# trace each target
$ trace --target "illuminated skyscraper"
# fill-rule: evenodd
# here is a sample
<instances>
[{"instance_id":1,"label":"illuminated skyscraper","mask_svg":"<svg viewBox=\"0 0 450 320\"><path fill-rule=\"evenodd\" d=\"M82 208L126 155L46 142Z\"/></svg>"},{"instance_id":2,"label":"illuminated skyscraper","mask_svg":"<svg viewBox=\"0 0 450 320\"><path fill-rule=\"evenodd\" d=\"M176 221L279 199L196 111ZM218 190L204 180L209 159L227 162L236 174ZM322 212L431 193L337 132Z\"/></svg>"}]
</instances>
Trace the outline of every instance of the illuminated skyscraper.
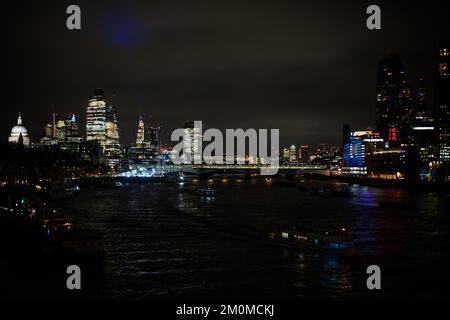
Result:
<instances>
[{"instance_id":1,"label":"illuminated skyscraper","mask_svg":"<svg viewBox=\"0 0 450 320\"><path fill-rule=\"evenodd\" d=\"M304 164L310 163L309 162L310 154L309 149L309 145L301 145L299 149L299 161Z\"/></svg>"},{"instance_id":2,"label":"illuminated skyscraper","mask_svg":"<svg viewBox=\"0 0 450 320\"><path fill-rule=\"evenodd\" d=\"M61 147L66 150L76 153L80 152L80 147L83 140L82 136L79 135L77 118L75 114L71 113L66 115L64 122L65 126L65 140Z\"/></svg>"},{"instance_id":3,"label":"illuminated skyscraper","mask_svg":"<svg viewBox=\"0 0 450 320\"><path fill-rule=\"evenodd\" d=\"M58 120L56 127L56 139L58 143L64 143L66 139L66 125L64 120Z\"/></svg>"},{"instance_id":4,"label":"illuminated skyscraper","mask_svg":"<svg viewBox=\"0 0 450 320\"><path fill-rule=\"evenodd\" d=\"M43 146L58 145L61 149L70 151L76 153L80 151L80 145L84 139L79 135L78 129L78 125L76 116L72 113L67 114L65 118L61 118L55 113L52 114L51 122L45 126L45 132L43 136L40 141L40 145Z\"/></svg>"},{"instance_id":5,"label":"illuminated skyscraper","mask_svg":"<svg viewBox=\"0 0 450 320\"><path fill-rule=\"evenodd\" d=\"M139 148L145 147L145 143L146 141L145 136L146 130L143 116L140 116L139 118L137 134L136 141L136 147Z\"/></svg>"},{"instance_id":6,"label":"illuminated skyscraper","mask_svg":"<svg viewBox=\"0 0 450 320\"><path fill-rule=\"evenodd\" d=\"M289 150L289 162L292 163L296 163L298 159L297 158L297 153L295 145L292 145Z\"/></svg>"},{"instance_id":7,"label":"illuminated skyscraper","mask_svg":"<svg viewBox=\"0 0 450 320\"><path fill-rule=\"evenodd\" d=\"M88 104L86 116L86 141L97 141L103 149L106 142L106 101L104 95L103 89L95 89L92 96L90 98Z\"/></svg>"},{"instance_id":8,"label":"illuminated skyscraper","mask_svg":"<svg viewBox=\"0 0 450 320\"><path fill-rule=\"evenodd\" d=\"M290 154L289 155L289 150L288 148L284 148L283 151L283 161L285 162L289 162Z\"/></svg>"},{"instance_id":9,"label":"illuminated skyscraper","mask_svg":"<svg viewBox=\"0 0 450 320\"><path fill-rule=\"evenodd\" d=\"M414 141L413 145L417 147L422 161L427 164L435 160L434 154L435 134L434 120L428 109L427 102L427 97L424 80L420 77L418 87L416 93L414 116L412 120L412 128Z\"/></svg>"},{"instance_id":10,"label":"illuminated skyscraper","mask_svg":"<svg viewBox=\"0 0 450 320\"><path fill-rule=\"evenodd\" d=\"M69 137L77 136L79 135L78 128L78 124L76 115L72 113L68 113L64 121L66 128L66 136Z\"/></svg>"},{"instance_id":11,"label":"illuminated skyscraper","mask_svg":"<svg viewBox=\"0 0 450 320\"><path fill-rule=\"evenodd\" d=\"M411 123L414 101L409 81L399 57L396 52L383 58L378 65L377 91L376 108L376 123L377 129L380 133L382 138L389 143L390 146L398 146L402 144L409 144L412 136Z\"/></svg>"},{"instance_id":12,"label":"illuminated skyscraper","mask_svg":"<svg viewBox=\"0 0 450 320\"><path fill-rule=\"evenodd\" d=\"M184 132L183 143L184 143L183 148L182 162L186 164L190 164L196 162L202 162L202 135L203 129L201 121L191 121L185 123L183 127Z\"/></svg>"},{"instance_id":13,"label":"illuminated skyscraper","mask_svg":"<svg viewBox=\"0 0 450 320\"><path fill-rule=\"evenodd\" d=\"M119 162L119 158L121 150L119 139L119 123L116 108L111 106L107 106L104 94L103 89L95 89L89 100L87 109L86 120L86 141L95 141L100 145L103 155L107 160L108 164L112 167L116 166Z\"/></svg>"},{"instance_id":14,"label":"illuminated skyscraper","mask_svg":"<svg viewBox=\"0 0 450 320\"><path fill-rule=\"evenodd\" d=\"M148 126L144 121L144 117L140 116L138 124L137 136L136 141L136 148L143 148L147 149L153 153L156 154L160 152L161 142L160 140L161 128L159 127Z\"/></svg>"},{"instance_id":15,"label":"illuminated skyscraper","mask_svg":"<svg viewBox=\"0 0 450 320\"><path fill-rule=\"evenodd\" d=\"M435 43L434 54L434 109L438 148L438 156L440 162L450 162L450 41L443 41Z\"/></svg>"},{"instance_id":16,"label":"illuminated skyscraper","mask_svg":"<svg viewBox=\"0 0 450 320\"><path fill-rule=\"evenodd\" d=\"M120 152L119 128L119 124L117 112L117 108L110 106L106 106L106 113L105 132L106 140L104 148L106 156L117 156Z\"/></svg>"}]
</instances>

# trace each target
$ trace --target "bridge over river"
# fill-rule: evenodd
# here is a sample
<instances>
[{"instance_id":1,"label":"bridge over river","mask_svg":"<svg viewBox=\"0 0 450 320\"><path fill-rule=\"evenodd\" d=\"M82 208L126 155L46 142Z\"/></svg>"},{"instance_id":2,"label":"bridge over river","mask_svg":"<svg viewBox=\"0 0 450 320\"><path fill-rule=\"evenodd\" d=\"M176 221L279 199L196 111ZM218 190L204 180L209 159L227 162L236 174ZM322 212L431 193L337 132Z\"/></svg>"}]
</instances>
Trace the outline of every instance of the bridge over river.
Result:
<instances>
[{"instance_id":1,"label":"bridge over river","mask_svg":"<svg viewBox=\"0 0 450 320\"><path fill-rule=\"evenodd\" d=\"M129 171L118 173L115 177L128 178L139 178L137 177L148 178L162 176L184 175L209 176L216 174L247 174L260 173L263 168L271 168L267 165L235 164L203 164L199 165L158 165L135 168ZM329 175L329 170L327 166L309 165L280 165L276 168L280 174L290 174L313 173Z\"/></svg>"}]
</instances>

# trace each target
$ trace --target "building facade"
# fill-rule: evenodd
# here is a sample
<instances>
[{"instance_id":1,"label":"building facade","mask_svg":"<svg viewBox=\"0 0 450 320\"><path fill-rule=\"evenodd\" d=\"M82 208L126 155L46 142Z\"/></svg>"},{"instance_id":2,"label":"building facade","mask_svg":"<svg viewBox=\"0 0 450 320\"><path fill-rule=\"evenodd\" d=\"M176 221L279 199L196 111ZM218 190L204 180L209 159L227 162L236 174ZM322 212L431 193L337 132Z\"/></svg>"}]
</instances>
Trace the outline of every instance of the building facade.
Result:
<instances>
[{"instance_id":1,"label":"building facade","mask_svg":"<svg viewBox=\"0 0 450 320\"><path fill-rule=\"evenodd\" d=\"M450 163L450 41L443 41L441 42L436 42L434 50L434 113L436 128L436 134L438 153L438 161L442 163Z\"/></svg>"},{"instance_id":2,"label":"building facade","mask_svg":"<svg viewBox=\"0 0 450 320\"><path fill-rule=\"evenodd\" d=\"M26 128L23 124L22 118L20 113L19 113L16 124L11 130L10 136L8 138L8 142L12 144L18 145L22 145L25 147L30 147L31 144L30 139L28 132Z\"/></svg>"},{"instance_id":3,"label":"building facade","mask_svg":"<svg viewBox=\"0 0 450 320\"><path fill-rule=\"evenodd\" d=\"M407 145L412 142L411 121L413 116L414 102L414 98L409 80L405 71L402 63L398 54L394 53L385 57L379 62L378 67L376 104L376 128L388 147L397 147L402 145Z\"/></svg>"},{"instance_id":4,"label":"building facade","mask_svg":"<svg viewBox=\"0 0 450 320\"><path fill-rule=\"evenodd\" d=\"M103 156L110 167L116 167L120 162L121 149L120 140L118 115L115 107L107 105L103 89L95 89L89 100L86 115L86 142L94 141L99 144Z\"/></svg>"}]
</instances>

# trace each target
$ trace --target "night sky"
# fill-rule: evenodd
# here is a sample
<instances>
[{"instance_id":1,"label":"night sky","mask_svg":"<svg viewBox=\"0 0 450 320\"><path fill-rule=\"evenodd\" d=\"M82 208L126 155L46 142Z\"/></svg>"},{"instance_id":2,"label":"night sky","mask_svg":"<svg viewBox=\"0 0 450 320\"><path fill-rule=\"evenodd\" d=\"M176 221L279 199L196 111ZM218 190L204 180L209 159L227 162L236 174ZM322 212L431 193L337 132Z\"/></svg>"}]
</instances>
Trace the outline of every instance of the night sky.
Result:
<instances>
[{"instance_id":1,"label":"night sky","mask_svg":"<svg viewBox=\"0 0 450 320\"><path fill-rule=\"evenodd\" d=\"M122 143L131 144L135 137L139 114L151 115L154 123L162 126L167 132L189 120L203 120L206 127L229 128L281 128L281 145L306 143L314 145L321 142L339 144L342 125L348 122L355 130L374 125L376 70L378 60L392 52L398 52L414 85L419 75L426 79L431 92L433 39L448 39L450 34L449 1L427 1L416 4L408 1L299 1L83 1L17 1L15 7L3 10L3 50L6 55L2 98L0 139L5 142L20 110L33 139L39 139L52 111L60 113L74 112L79 116L83 134L85 109L92 88L103 87L110 102L118 108ZM382 31L368 31L365 26L367 5L376 3L382 8ZM80 5L82 13L82 31L69 31L66 27L66 7L71 4Z\"/></svg>"}]
</instances>

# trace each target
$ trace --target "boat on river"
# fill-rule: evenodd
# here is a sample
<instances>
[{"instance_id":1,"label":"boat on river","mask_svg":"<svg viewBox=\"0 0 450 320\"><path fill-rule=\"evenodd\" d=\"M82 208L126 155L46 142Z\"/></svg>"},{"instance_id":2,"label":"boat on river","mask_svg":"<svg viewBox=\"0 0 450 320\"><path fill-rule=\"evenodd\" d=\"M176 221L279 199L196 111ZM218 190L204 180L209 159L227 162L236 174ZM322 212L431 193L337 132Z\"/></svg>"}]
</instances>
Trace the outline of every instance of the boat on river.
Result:
<instances>
[{"instance_id":1,"label":"boat on river","mask_svg":"<svg viewBox=\"0 0 450 320\"><path fill-rule=\"evenodd\" d=\"M353 238L345 227L335 230L297 225L299 226L286 227L288 228L283 227L276 231L270 234L270 238L285 246L293 248L309 248L321 251L346 255L353 256L359 255L359 251L354 246Z\"/></svg>"},{"instance_id":2,"label":"boat on river","mask_svg":"<svg viewBox=\"0 0 450 320\"><path fill-rule=\"evenodd\" d=\"M215 197L216 195L216 190L214 188L208 187L202 187L197 190L197 194L201 197Z\"/></svg>"}]
</instances>

